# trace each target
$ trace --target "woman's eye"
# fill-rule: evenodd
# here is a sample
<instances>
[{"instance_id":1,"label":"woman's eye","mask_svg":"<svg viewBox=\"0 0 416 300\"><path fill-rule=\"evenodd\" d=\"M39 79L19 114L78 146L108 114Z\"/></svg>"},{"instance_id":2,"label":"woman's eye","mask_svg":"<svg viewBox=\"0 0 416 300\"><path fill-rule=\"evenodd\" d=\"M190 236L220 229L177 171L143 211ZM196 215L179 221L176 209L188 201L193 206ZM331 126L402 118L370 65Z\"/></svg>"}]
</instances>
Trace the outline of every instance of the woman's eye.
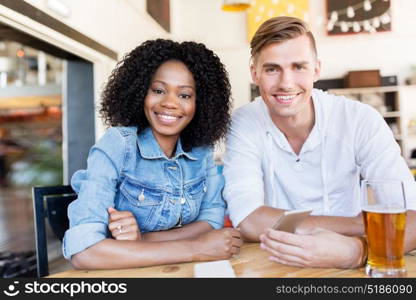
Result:
<instances>
[{"instance_id":1,"label":"woman's eye","mask_svg":"<svg viewBox=\"0 0 416 300\"><path fill-rule=\"evenodd\" d=\"M157 94L163 94L163 90L159 89L153 89L152 91Z\"/></svg>"},{"instance_id":2,"label":"woman's eye","mask_svg":"<svg viewBox=\"0 0 416 300\"><path fill-rule=\"evenodd\" d=\"M179 97L183 99L190 99L191 97L191 95L185 94L180 94Z\"/></svg>"}]
</instances>

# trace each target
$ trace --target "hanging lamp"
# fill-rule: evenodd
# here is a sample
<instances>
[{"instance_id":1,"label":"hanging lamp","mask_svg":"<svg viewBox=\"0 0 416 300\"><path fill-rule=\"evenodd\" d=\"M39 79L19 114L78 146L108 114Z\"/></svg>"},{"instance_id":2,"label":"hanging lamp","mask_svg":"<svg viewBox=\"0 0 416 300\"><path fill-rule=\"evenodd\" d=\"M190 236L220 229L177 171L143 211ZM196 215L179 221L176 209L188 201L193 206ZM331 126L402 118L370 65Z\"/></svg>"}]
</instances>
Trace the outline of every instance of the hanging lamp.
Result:
<instances>
[{"instance_id":1,"label":"hanging lamp","mask_svg":"<svg viewBox=\"0 0 416 300\"><path fill-rule=\"evenodd\" d=\"M250 6L250 0L223 0L222 10L229 12L238 12L243 11L249 8Z\"/></svg>"}]
</instances>

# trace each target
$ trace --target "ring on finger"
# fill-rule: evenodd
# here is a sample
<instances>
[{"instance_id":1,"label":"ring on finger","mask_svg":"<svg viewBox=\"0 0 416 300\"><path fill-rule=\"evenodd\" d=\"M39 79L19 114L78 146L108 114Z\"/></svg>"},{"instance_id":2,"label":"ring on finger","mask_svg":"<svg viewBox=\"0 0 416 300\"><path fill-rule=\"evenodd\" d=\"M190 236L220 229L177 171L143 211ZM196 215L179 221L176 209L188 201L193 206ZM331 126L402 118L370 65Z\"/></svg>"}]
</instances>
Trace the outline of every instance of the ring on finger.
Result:
<instances>
[{"instance_id":1,"label":"ring on finger","mask_svg":"<svg viewBox=\"0 0 416 300\"><path fill-rule=\"evenodd\" d=\"M117 228L118 232L121 233L123 232L123 226L122 225L118 225Z\"/></svg>"}]
</instances>

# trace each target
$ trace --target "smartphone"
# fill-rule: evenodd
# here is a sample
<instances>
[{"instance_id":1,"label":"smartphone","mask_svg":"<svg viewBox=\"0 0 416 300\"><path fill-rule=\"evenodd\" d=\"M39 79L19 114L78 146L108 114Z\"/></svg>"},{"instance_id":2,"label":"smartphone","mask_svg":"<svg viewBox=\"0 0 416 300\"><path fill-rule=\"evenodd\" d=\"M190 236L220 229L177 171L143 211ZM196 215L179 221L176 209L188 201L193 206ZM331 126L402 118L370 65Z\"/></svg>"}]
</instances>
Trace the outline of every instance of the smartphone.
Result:
<instances>
[{"instance_id":1,"label":"smartphone","mask_svg":"<svg viewBox=\"0 0 416 300\"><path fill-rule=\"evenodd\" d=\"M290 211L285 211L277 220L272 227L272 229L294 233L297 226L306 218L311 214L312 210L294 210Z\"/></svg>"}]
</instances>

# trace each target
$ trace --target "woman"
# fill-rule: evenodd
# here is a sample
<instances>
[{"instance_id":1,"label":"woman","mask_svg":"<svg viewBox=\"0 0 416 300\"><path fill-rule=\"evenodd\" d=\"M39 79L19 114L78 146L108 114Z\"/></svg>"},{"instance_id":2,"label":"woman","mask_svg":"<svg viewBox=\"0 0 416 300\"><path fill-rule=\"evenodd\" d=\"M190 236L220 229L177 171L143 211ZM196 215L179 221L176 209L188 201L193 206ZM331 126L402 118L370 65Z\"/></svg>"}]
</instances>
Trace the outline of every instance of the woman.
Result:
<instances>
[{"instance_id":1,"label":"woman","mask_svg":"<svg viewBox=\"0 0 416 300\"><path fill-rule=\"evenodd\" d=\"M69 206L70 229L66 232L63 247L64 256L69 259L75 268L92 269L125 268L182 262L226 259L237 253L242 244L239 231L231 228L223 228L225 204L221 194L224 182L213 161L212 150L213 143L224 136L230 119L230 86L226 72L218 57L203 45L192 42L177 43L173 41L160 39L145 42L127 55L114 69L104 90L101 112L107 123L112 126L92 148L89 154L87 170L80 170L73 175L72 185L79 198Z\"/></svg>"}]
</instances>

